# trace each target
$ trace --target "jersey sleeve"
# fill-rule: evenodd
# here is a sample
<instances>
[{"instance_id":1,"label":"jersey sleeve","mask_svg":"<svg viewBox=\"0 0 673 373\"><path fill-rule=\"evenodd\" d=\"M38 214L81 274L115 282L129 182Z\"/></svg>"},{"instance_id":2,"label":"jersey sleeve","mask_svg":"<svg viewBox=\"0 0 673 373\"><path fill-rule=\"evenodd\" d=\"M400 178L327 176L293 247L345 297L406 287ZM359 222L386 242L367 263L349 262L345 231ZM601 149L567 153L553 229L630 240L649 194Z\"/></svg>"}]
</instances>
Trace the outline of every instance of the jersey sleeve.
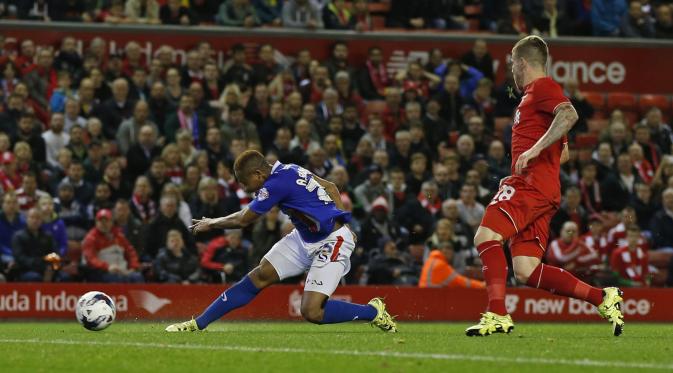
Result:
<instances>
[{"instance_id":1,"label":"jersey sleeve","mask_svg":"<svg viewBox=\"0 0 673 373\"><path fill-rule=\"evenodd\" d=\"M265 183L263 187L257 192L255 197L248 206L249 209L258 214L261 215L269 211L276 205L281 202L287 193L287 189L283 184L285 183L273 181Z\"/></svg>"},{"instance_id":2,"label":"jersey sleeve","mask_svg":"<svg viewBox=\"0 0 673 373\"><path fill-rule=\"evenodd\" d=\"M553 115L558 106L564 103L570 103L569 99L563 94L563 91L557 83L549 79L546 83L538 87L535 87L536 91L539 89L541 91L536 93L540 98L538 103L538 107L540 111Z\"/></svg>"}]
</instances>

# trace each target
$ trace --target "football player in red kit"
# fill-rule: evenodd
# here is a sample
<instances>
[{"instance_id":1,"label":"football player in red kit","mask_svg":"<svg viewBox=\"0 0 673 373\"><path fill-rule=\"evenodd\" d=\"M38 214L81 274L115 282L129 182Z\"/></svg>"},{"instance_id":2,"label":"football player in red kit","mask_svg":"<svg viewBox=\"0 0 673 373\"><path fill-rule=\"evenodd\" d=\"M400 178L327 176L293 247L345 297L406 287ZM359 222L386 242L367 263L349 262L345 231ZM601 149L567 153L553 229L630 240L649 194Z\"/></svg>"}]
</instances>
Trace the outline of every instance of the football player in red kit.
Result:
<instances>
[{"instance_id":1,"label":"football player in red kit","mask_svg":"<svg viewBox=\"0 0 673 373\"><path fill-rule=\"evenodd\" d=\"M509 333L515 326L505 307L506 282L508 270L502 242L509 240L515 277L521 283L557 294L584 300L598 307L599 314L612 323L614 336L620 335L624 324L619 302L622 301L622 292L616 288L599 289L586 284L565 270L540 263L547 244L549 224L560 203L560 164L568 160L567 134L578 119L575 109L564 95L561 87L546 75L548 48L543 39L537 36L527 36L516 43L512 51L512 70L516 87L524 93L514 116L512 132L512 176L502 179L499 190L488 206L475 236L475 244L483 264L482 268L487 287L488 306L479 323L466 329L467 336L485 336L495 333Z\"/></svg>"}]
</instances>

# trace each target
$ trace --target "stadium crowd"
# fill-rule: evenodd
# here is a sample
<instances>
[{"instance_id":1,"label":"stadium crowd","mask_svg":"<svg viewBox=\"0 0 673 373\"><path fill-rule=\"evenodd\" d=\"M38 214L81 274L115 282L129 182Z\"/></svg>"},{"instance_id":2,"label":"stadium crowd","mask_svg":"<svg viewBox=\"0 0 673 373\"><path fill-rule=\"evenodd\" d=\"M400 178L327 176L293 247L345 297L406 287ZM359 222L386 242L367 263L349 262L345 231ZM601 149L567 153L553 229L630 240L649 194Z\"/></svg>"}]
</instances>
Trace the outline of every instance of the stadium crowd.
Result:
<instances>
[{"instance_id":1,"label":"stadium crowd","mask_svg":"<svg viewBox=\"0 0 673 373\"><path fill-rule=\"evenodd\" d=\"M484 31L518 35L536 34L552 37L565 35L652 38L673 38L673 9L671 0L641 0L637 1L617 0L424 0L163 0L0 0L0 18L27 20L79 22L93 22L115 24L162 24L187 26L206 25L217 25L237 27L275 27L367 31L389 28Z\"/></svg>"},{"instance_id":2,"label":"stadium crowd","mask_svg":"<svg viewBox=\"0 0 673 373\"><path fill-rule=\"evenodd\" d=\"M243 46L234 44L224 65L219 67L207 42L197 43L180 64L170 46L161 46L153 59L145 62L138 42L126 43L123 53L109 54L106 41L96 36L78 53L74 37L64 37L60 46L38 46L30 39L20 40L15 51L0 38L0 194L0 273L5 281L171 282L176 283L237 282L293 226L287 217L275 208L249 229L193 235L188 230L192 217L220 217L244 208L251 199L238 185L232 172L233 159L245 149L259 149L272 162L296 163L335 183L354 218L351 224L359 239L346 282L356 284L483 287L479 259L471 239L502 178L510 174L511 123L499 131L494 122L511 116L518 102L511 75L496 84L487 42L478 39L471 50L458 59L446 59L439 48L430 51L427 63L411 61L406 69L389 75L380 48L372 45L363 64L348 64L349 45L338 41L325 61L316 61L309 50L301 50L288 66L276 62L274 45L260 45L254 59L249 59ZM608 126L593 149L571 146L571 160L562 166L563 201L552 223L546 261L567 269L598 285L672 286L673 226L673 133L664 120L671 114L654 107L634 118L617 109L608 114ZM580 115L570 139L585 133L594 109L573 79L561 83ZM112 0L109 7L130 10L138 3L148 12L153 1L130 1L124 7ZM247 5L248 1L231 1L232 6ZM81 1L68 1L75 9Z\"/></svg>"}]
</instances>

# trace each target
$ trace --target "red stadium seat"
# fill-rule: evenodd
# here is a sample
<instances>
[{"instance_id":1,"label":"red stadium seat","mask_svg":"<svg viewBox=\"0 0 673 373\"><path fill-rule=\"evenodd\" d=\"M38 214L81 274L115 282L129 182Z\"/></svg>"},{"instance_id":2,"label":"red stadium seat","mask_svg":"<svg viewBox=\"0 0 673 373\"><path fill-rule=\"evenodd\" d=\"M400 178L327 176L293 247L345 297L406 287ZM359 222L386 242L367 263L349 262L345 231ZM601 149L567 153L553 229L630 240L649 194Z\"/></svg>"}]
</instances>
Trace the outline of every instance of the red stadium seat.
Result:
<instances>
[{"instance_id":1,"label":"red stadium seat","mask_svg":"<svg viewBox=\"0 0 673 373\"><path fill-rule=\"evenodd\" d=\"M588 92L583 92L583 94L585 98L592 106L596 111L600 110L604 110L605 106L605 94L601 92L600 92L586 91Z\"/></svg>"},{"instance_id":2,"label":"red stadium seat","mask_svg":"<svg viewBox=\"0 0 673 373\"><path fill-rule=\"evenodd\" d=\"M638 105L641 114L645 114L650 108L655 107L659 108L664 114L668 114L671 108L671 104L668 96L655 94L644 94L639 96Z\"/></svg>"},{"instance_id":3,"label":"red stadium seat","mask_svg":"<svg viewBox=\"0 0 673 373\"><path fill-rule=\"evenodd\" d=\"M628 110L632 111L637 109L636 101L636 97L634 94L626 92L610 92L607 97L607 110L612 111L615 109Z\"/></svg>"},{"instance_id":4,"label":"red stadium seat","mask_svg":"<svg viewBox=\"0 0 673 373\"><path fill-rule=\"evenodd\" d=\"M369 3L368 5L368 9L370 13L379 13L384 14L389 12L390 8L390 2L386 1L382 1L384 2L374 3Z\"/></svg>"},{"instance_id":5,"label":"red stadium seat","mask_svg":"<svg viewBox=\"0 0 673 373\"><path fill-rule=\"evenodd\" d=\"M574 147L580 149L593 149L598 143L598 135L591 133L587 133L585 134L577 134L574 143Z\"/></svg>"},{"instance_id":6,"label":"red stadium seat","mask_svg":"<svg viewBox=\"0 0 673 373\"><path fill-rule=\"evenodd\" d=\"M465 5L464 8L464 12L466 17L478 17L482 14L482 9L481 5Z\"/></svg>"},{"instance_id":7,"label":"red stadium seat","mask_svg":"<svg viewBox=\"0 0 673 373\"><path fill-rule=\"evenodd\" d=\"M374 30L381 30L386 28L385 25L386 17L381 15L373 15L372 17L371 15L372 26Z\"/></svg>"}]
</instances>

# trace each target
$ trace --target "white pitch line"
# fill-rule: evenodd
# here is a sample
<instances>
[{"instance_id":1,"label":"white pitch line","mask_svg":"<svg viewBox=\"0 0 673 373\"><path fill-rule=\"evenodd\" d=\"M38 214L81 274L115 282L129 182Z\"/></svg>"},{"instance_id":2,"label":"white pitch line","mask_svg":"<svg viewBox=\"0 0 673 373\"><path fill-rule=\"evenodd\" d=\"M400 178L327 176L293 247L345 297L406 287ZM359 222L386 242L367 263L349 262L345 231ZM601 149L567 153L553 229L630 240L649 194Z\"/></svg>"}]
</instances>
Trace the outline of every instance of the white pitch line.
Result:
<instances>
[{"instance_id":1,"label":"white pitch line","mask_svg":"<svg viewBox=\"0 0 673 373\"><path fill-rule=\"evenodd\" d=\"M130 342L80 341L58 339L54 340L24 339L0 339L0 344L17 344L25 343L30 344L59 345L106 346L169 349L205 350L249 352L290 353L356 356L363 356L441 360L469 361L476 362L515 363L537 365L562 365L590 367L648 369L663 370L673 370L673 364L639 363L620 361L611 361L584 359L555 359L520 357L505 357L458 354L424 353L416 353L381 351L316 350L299 348L253 347L248 346L216 345L150 343Z\"/></svg>"}]
</instances>

